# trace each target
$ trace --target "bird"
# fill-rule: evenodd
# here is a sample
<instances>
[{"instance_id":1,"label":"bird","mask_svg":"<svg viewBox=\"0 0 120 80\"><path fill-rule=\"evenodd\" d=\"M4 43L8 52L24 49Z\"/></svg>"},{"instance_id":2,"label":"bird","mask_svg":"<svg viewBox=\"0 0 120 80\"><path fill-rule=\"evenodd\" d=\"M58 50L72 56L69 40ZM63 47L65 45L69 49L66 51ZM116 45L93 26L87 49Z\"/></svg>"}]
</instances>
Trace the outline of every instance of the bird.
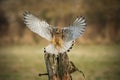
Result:
<instances>
[{"instance_id":1,"label":"bird","mask_svg":"<svg viewBox=\"0 0 120 80\"><path fill-rule=\"evenodd\" d=\"M76 39L80 37L85 31L86 27L86 18L82 16L81 17L77 17L74 22L67 27L62 28L56 27L53 26L49 24L45 21L41 19L40 19L35 16L30 12L29 11L25 11L23 14L23 18L24 22L29 29L43 38L44 38L50 42L50 44L44 48L44 53L56 54L56 55L60 53L65 53L69 52L72 48L74 44Z\"/></svg>"}]
</instances>

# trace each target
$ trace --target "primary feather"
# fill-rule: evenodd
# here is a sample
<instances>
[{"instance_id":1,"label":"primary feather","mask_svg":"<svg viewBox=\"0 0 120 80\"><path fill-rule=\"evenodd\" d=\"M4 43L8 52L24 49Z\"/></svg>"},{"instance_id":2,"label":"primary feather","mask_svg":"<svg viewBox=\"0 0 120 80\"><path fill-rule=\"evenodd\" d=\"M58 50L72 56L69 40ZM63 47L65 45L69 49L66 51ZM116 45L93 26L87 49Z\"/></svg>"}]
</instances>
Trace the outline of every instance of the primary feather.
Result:
<instances>
[{"instance_id":1,"label":"primary feather","mask_svg":"<svg viewBox=\"0 0 120 80\"><path fill-rule=\"evenodd\" d=\"M24 19L25 23L30 30L44 38L48 40L49 42L52 38L51 31L52 31L52 27L50 27L50 25L44 21L39 19L33 15L29 12L25 12L24 15Z\"/></svg>"},{"instance_id":2,"label":"primary feather","mask_svg":"<svg viewBox=\"0 0 120 80\"><path fill-rule=\"evenodd\" d=\"M63 30L64 40L67 41L73 41L81 36L85 30L86 26L86 19L83 17L79 17L81 18L77 18L73 23L73 24L68 27L65 27Z\"/></svg>"}]
</instances>

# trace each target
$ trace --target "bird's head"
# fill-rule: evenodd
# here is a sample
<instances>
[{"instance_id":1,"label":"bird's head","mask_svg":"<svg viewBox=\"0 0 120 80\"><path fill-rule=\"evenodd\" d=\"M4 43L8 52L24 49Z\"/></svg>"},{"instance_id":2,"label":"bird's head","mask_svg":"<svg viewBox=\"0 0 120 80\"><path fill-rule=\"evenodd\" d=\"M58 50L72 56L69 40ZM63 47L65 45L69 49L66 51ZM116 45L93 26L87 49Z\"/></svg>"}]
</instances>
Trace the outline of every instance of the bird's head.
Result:
<instances>
[{"instance_id":1,"label":"bird's head","mask_svg":"<svg viewBox=\"0 0 120 80\"><path fill-rule=\"evenodd\" d=\"M58 28L55 28L54 31L55 34L59 34L62 33L62 29Z\"/></svg>"}]
</instances>

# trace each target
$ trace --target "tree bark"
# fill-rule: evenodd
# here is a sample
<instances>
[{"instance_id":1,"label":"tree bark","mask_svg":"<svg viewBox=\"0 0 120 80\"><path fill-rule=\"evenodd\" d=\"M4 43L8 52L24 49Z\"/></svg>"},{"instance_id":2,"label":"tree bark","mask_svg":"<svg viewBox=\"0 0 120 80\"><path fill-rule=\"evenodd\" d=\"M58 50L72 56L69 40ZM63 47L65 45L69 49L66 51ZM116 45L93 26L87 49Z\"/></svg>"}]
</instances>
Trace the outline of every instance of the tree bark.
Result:
<instances>
[{"instance_id":1,"label":"tree bark","mask_svg":"<svg viewBox=\"0 0 120 80\"><path fill-rule=\"evenodd\" d=\"M76 71L79 71L81 74L82 72L82 74L85 79L85 76L83 72L77 68L76 67L72 61L69 61L68 55L65 53L59 53L58 55L46 53L45 52L44 57L46 65L47 73L39 74L39 76L46 75L48 75L48 80L72 80L72 78L71 74Z\"/></svg>"},{"instance_id":2,"label":"tree bark","mask_svg":"<svg viewBox=\"0 0 120 80\"><path fill-rule=\"evenodd\" d=\"M71 76L69 70L69 59L66 53L62 54L63 53L58 54L57 56L53 54L45 53L44 59L45 57L46 66L48 74L48 76L49 80L71 80Z\"/></svg>"}]
</instances>

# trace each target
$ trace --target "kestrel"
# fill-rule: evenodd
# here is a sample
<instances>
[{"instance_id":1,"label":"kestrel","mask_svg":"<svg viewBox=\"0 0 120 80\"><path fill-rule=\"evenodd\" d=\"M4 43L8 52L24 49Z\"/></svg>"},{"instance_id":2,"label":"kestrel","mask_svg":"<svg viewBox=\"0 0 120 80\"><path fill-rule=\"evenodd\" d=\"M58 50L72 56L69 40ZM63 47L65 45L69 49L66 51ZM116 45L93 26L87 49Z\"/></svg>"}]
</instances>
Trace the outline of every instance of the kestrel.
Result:
<instances>
[{"instance_id":1,"label":"kestrel","mask_svg":"<svg viewBox=\"0 0 120 80\"><path fill-rule=\"evenodd\" d=\"M42 20L37 18L37 17L33 15L29 12L25 12L24 15L24 21L28 28L35 33L48 40L51 43L46 47L44 48L44 52L53 54L57 54L62 53L69 52L73 45L75 40L81 36L85 30L86 26L86 19L84 17L80 17L75 20L69 27L59 28L58 27L54 27L51 25L50 25L46 22Z\"/></svg>"}]
</instances>

